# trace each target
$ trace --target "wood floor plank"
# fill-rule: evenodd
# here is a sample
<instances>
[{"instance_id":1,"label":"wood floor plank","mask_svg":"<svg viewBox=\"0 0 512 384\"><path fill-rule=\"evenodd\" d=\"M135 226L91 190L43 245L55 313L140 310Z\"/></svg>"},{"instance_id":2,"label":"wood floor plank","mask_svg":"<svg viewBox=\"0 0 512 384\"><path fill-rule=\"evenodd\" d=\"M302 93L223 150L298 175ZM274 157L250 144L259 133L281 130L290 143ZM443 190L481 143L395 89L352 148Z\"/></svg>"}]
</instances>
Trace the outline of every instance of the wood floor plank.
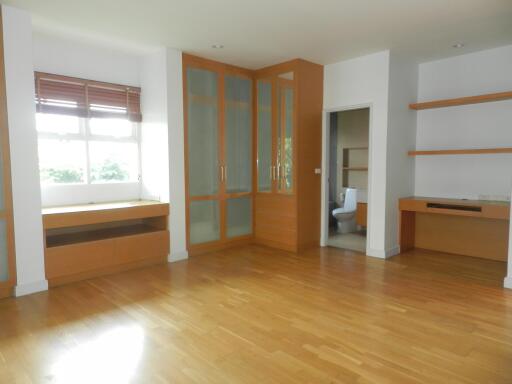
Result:
<instances>
[{"instance_id":1,"label":"wood floor plank","mask_svg":"<svg viewBox=\"0 0 512 384\"><path fill-rule=\"evenodd\" d=\"M195 256L186 261L116 274L54 288L47 292L16 299L0 299L0 383L112 383L116 382L153 383L413 383L510 384L512 380L512 292L501 288L506 264L495 261L417 250L386 260L369 258L355 252L324 248L295 254L258 246L244 246L210 254Z\"/></svg>"}]
</instances>

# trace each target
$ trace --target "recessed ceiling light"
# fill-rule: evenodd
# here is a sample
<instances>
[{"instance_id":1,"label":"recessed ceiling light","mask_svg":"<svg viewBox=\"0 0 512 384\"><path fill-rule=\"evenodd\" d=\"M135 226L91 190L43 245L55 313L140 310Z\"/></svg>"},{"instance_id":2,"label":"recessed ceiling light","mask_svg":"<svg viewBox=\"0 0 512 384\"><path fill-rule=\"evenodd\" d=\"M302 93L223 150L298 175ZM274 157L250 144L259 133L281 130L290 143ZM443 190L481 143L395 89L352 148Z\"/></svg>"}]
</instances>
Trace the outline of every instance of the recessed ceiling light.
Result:
<instances>
[{"instance_id":1,"label":"recessed ceiling light","mask_svg":"<svg viewBox=\"0 0 512 384\"><path fill-rule=\"evenodd\" d=\"M457 43L456 43L451 46L454 48L460 48L464 47L464 43L459 43L461 42Z\"/></svg>"},{"instance_id":2,"label":"recessed ceiling light","mask_svg":"<svg viewBox=\"0 0 512 384\"><path fill-rule=\"evenodd\" d=\"M213 43L212 48L216 49L220 49L224 48L224 45L220 44L214 44Z\"/></svg>"}]
</instances>

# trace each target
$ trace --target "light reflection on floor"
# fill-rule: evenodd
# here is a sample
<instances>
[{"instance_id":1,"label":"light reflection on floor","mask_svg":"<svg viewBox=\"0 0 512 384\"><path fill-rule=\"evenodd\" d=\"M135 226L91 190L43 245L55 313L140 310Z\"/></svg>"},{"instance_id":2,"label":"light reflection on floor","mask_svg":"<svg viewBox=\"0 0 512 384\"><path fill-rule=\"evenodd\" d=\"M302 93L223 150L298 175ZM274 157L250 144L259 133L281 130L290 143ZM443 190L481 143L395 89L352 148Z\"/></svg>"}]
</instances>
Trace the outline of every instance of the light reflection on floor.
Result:
<instances>
[{"instance_id":1,"label":"light reflection on floor","mask_svg":"<svg viewBox=\"0 0 512 384\"><path fill-rule=\"evenodd\" d=\"M135 372L143 351L144 333L143 328L136 326L117 327L99 336L94 340L84 343L65 353L52 367L52 383L95 384L120 384L129 383Z\"/></svg>"}]
</instances>

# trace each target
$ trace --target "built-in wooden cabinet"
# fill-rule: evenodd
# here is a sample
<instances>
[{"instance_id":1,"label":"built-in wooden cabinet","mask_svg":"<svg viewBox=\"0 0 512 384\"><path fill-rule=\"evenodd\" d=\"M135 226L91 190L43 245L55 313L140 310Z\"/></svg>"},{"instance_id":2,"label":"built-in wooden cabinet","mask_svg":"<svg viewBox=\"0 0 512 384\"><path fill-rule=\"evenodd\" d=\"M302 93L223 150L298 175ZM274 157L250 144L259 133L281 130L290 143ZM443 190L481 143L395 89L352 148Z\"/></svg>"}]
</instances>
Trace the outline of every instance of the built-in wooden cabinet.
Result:
<instances>
[{"instance_id":1,"label":"built-in wooden cabinet","mask_svg":"<svg viewBox=\"0 0 512 384\"><path fill-rule=\"evenodd\" d=\"M235 244L254 242L293 251L319 244L320 217L321 117L322 105L323 67L303 60L296 60L260 70L252 71L184 54L183 59L186 165L187 245L192 254L218 249Z\"/></svg>"},{"instance_id":2,"label":"built-in wooden cabinet","mask_svg":"<svg viewBox=\"0 0 512 384\"><path fill-rule=\"evenodd\" d=\"M0 298L12 295L13 288L16 283L16 271L15 262L14 237L11 180L10 169L9 140L5 76L3 49L3 43L1 23L1 13L0 15Z\"/></svg>"},{"instance_id":3,"label":"built-in wooden cabinet","mask_svg":"<svg viewBox=\"0 0 512 384\"><path fill-rule=\"evenodd\" d=\"M255 71L256 87L256 138L257 146L256 155L257 187L255 199L255 242L284 249L294 251L319 244L320 218L320 187L322 103L323 81L323 67L303 60L294 60L289 62Z\"/></svg>"},{"instance_id":4,"label":"built-in wooden cabinet","mask_svg":"<svg viewBox=\"0 0 512 384\"><path fill-rule=\"evenodd\" d=\"M294 185L294 173L295 117L295 84L293 80L294 72L289 72L257 80L257 152L258 192L293 193Z\"/></svg>"},{"instance_id":5,"label":"built-in wooden cabinet","mask_svg":"<svg viewBox=\"0 0 512 384\"><path fill-rule=\"evenodd\" d=\"M253 231L253 84L251 71L222 64L188 55L183 56L186 159L187 240L189 252L194 253L220 248L229 243L251 240Z\"/></svg>"},{"instance_id":6,"label":"built-in wooden cabinet","mask_svg":"<svg viewBox=\"0 0 512 384\"><path fill-rule=\"evenodd\" d=\"M362 227L367 227L367 203L359 202L357 203L356 218L356 224Z\"/></svg>"},{"instance_id":7,"label":"built-in wooden cabinet","mask_svg":"<svg viewBox=\"0 0 512 384\"><path fill-rule=\"evenodd\" d=\"M45 272L50 285L54 286L106 274L153 264L166 263L170 248L169 232L167 228L169 209L169 204L153 201L132 201L129 202L106 203L47 208L42 210L45 246Z\"/></svg>"}]
</instances>

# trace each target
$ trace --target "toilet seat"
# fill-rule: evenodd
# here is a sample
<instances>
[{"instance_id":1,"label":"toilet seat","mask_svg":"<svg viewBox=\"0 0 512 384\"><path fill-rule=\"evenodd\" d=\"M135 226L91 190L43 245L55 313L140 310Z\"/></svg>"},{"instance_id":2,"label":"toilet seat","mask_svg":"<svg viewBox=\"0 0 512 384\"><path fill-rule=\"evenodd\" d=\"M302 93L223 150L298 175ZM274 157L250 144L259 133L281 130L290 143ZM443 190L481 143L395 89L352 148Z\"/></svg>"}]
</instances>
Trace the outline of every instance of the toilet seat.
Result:
<instances>
[{"instance_id":1,"label":"toilet seat","mask_svg":"<svg viewBox=\"0 0 512 384\"><path fill-rule=\"evenodd\" d=\"M332 211L332 215L335 216L339 214L340 214L347 213L345 214L355 213L356 211L356 209L347 209L343 207L339 208L337 208Z\"/></svg>"},{"instance_id":2,"label":"toilet seat","mask_svg":"<svg viewBox=\"0 0 512 384\"><path fill-rule=\"evenodd\" d=\"M332 215L337 221L338 228L338 232L347 233L355 230L355 218L357 207L357 190L353 188L346 188L345 193L340 196L344 207L337 208L332 211Z\"/></svg>"}]
</instances>

